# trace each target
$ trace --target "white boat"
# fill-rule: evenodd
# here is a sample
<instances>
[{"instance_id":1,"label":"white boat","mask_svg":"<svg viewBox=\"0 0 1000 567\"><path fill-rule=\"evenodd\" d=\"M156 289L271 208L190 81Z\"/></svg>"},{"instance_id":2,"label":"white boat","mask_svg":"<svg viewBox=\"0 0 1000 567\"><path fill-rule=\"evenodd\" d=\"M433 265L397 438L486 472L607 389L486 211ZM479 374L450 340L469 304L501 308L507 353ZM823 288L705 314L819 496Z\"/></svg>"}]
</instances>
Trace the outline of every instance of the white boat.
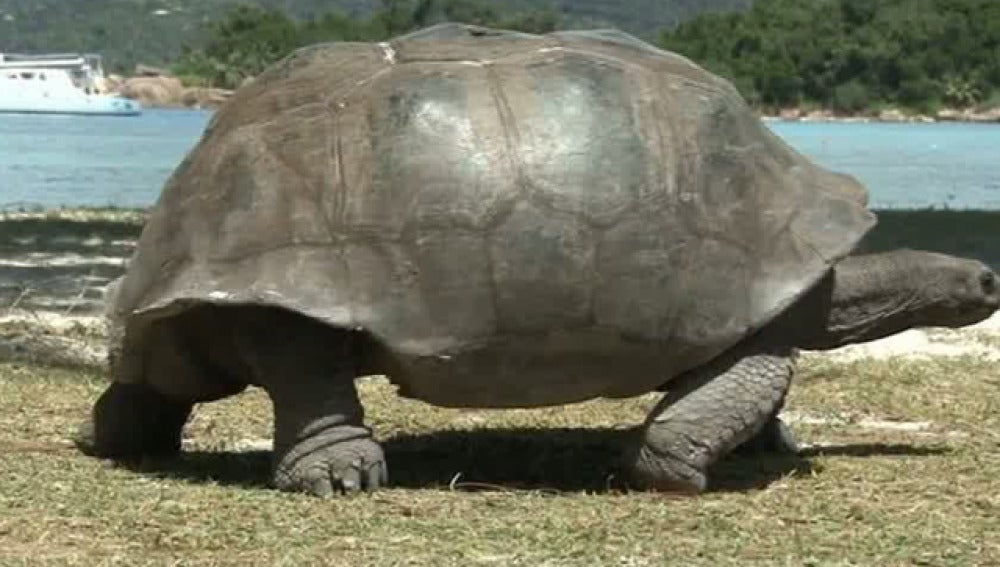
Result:
<instances>
[{"instance_id":1,"label":"white boat","mask_svg":"<svg viewBox=\"0 0 1000 567\"><path fill-rule=\"evenodd\" d=\"M112 115L129 116L141 114L141 105L135 101L107 93L100 56L92 54L60 54L40 55L0 54L0 113L38 113Z\"/></svg>"}]
</instances>

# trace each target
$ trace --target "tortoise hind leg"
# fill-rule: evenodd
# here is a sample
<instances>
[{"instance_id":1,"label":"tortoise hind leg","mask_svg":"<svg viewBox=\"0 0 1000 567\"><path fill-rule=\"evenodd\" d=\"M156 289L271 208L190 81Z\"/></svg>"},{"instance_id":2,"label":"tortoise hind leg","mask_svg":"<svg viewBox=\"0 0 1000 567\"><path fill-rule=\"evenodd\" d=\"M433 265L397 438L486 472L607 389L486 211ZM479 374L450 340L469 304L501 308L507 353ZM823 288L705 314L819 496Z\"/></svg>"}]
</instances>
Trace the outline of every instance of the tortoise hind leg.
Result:
<instances>
[{"instance_id":1,"label":"tortoise hind leg","mask_svg":"<svg viewBox=\"0 0 1000 567\"><path fill-rule=\"evenodd\" d=\"M116 383L111 384L95 403L90 421L83 424L79 432L77 442L81 449L95 456L106 458L123 458L174 454L180 450L182 429L194 404L175 401L159 393L148 385Z\"/></svg>"},{"instance_id":2,"label":"tortoise hind leg","mask_svg":"<svg viewBox=\"0 0 1000 567\"><path fill-rule=\"evenodd\" d=\"M791 381L793 365L788 349L743 349L724 355L676 383L649 415L637 444L626 453L626 462L633 485L639 488L691 493L703 491L707 486L706 469L723 456L752 437L773 418L784 398Z\"/></svg>"},{"instance_id":3,"label":"tortoise hind leg","mask_svg":"<svg viewBox=\"0 0 1000 567\"><path fill-rule=\"evenodd\" d=\"M124 458L148 455L168 455L180 451L182 429L192 410L194 403L217 400L243 391L247 385L240 375L242 370L232 361L232 347L228 339L231 331L215 307L197 307L155 323L147 330L142 357L142 372L139 376L127 375L127 382L113 382L96 402L89 422L81 425L77 442L81 449L101 457ZM123 369L118 367L112 372L117 376Z\"/></svg>"}]
</instances>

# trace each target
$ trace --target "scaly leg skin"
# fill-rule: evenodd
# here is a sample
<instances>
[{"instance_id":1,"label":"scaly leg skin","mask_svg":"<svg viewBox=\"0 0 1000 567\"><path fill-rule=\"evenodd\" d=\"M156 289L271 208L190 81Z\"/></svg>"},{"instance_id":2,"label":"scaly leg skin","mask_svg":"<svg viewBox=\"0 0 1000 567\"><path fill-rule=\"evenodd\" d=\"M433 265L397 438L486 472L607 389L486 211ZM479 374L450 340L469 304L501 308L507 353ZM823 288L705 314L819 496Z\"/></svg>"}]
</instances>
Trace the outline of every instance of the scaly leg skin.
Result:
<instances>
[{"instance_id":1,"label":"scaly leg skin","mask_svg":"<svg viewBox=\"0 0 1000 567\"><path fill-rule=\"evenodd\" d=\"M91 420L81 426L76 442L80 449L89 454L104 458L132 458L146 456L162 456L174 454L180 450L182 429L190 414L193 404L174 400L162 395L149 386L138 384L112 383L100 397L93 408Z\"/></svg>"},{"instance_id":2,"label":"scaly leg skin","mask_svg":"<svg viewBox=\"0 0 1000 567\"><path fill-rule=\"evenodd\" d=\"M793 371L793 362L787 349L745 349L723 356L677 383L651 412L636 446L626 453L626 465L629 469L632 485L638 488L670 492L695 493L703 491L707 485L706 472L709 466L734 448L751 438L773 417L780 406L790 384Z\"/></svg>"},{"instance_id":3,"label":"scaly leg skin","mask_svg":"<svg viewBox=\"0 0 1000 567\"><path fill-rule=\"evenodd\" d=\"M775 415L768 420L757 434L734 449L732 453L748 456L762 454L796 455L800 449L793 433L787 424Z\"/></svg>"},{"instance_id":4,"label":"scaly leg skin","mask_svg":"<svg viewBox=\"0 0 1000 567\"><path fill-rule=\"evenodd\" d=\"M364 412L355 389L355 363L349 334L293 314L271 312L248 322L241 340L243 356L250 363L255 381L267 391L273 402L275 415L274 484L280 490L307 493L322 497L377 489L387 483L387 469L382 448L373 440L371 430L363 425Z\"/></svg>"},{"instance_id":5,"label":"scaly leg skin","mask_svg":"<svg viewBox=\"0 0 1000 567\"><path fill-rule=\"evenodd\" d=\"M284 491L304 492L323 497L366 490L373 490L387 483L387 469L382 449L372 438L371 430L362 425L363 413L352 383L348 382L339 388L328 387L319 391L296 393L286 390L273 393L275 410L275 444L274 485Z\"/></svg>"}]
</instances>

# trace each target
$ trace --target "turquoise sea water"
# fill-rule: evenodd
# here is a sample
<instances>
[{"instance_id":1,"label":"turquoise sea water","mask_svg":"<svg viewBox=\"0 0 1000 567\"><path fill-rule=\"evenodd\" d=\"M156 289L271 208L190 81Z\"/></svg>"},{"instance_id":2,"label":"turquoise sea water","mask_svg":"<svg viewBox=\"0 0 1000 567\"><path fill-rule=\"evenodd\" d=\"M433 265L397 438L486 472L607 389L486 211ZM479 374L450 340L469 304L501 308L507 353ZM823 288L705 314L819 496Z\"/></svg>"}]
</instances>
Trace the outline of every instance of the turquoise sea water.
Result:
<instances>
[{"instance_id":1,"label":"turquoise sea water","mask_svg":"<svg viewBox=\"0 0 1000 567\"><path fill-rule=\"evenodd\" d=\"M199 136L211 116L209 112L152 110L137 118L0 115L0 208L114 205L128 207L150 206L155 200L165 180ZM957 209L1000 210L1000 126L965 124L792 123L774 122L769 125L797 149L830 168L855 175L870 187L872 207L902 209L935 207Z\"/></svg>"},{"instance_id":2,"label":"turquoise sea water","mask_svg":"<svg viewBox=\"0 0 1000 567\"><path fill-rule=\"evenodd\" d=\"M195 144L212 115L206 111L146 111L141 117L103 117L43 115L0 115L0 209L27 207L96 206L146 207L154 203L164 182L189 149Z\"/></svg>"},{"instance_id":3,"label":"turquoise sea water","mask_svg":"<svg viewBox=\"0 0 1000 567\"><path fill-rule=\"evenodd\" d=\"M879 209L943 208L962 209L1000 210L1000 126L989 124L942 123L922 124L772 122L772 129L800 151L822 164L834 170L855 175L869 187L872 207Z\"/></svg>"}]
</instances>

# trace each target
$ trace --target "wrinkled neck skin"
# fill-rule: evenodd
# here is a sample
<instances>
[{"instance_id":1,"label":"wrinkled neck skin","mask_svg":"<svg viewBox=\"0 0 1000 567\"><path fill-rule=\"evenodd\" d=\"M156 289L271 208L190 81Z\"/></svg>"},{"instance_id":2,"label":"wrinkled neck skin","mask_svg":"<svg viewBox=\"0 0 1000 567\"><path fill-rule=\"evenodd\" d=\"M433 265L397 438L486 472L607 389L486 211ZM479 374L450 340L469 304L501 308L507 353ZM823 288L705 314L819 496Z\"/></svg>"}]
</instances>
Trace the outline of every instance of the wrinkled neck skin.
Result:
<instances>
[{"instance_id":1,"label":"wrinkled neck skin","mask_svg":"<svg viewBox=\"0 0 1000 567\"><path fill-rule=\"evenodd\" d=\"M983 298L978 279L986 269L981 263L940 254L906 250L848 257L835 265L829 274L787 311L762 330L763 337L775 342L792 342L796 347L812 350L830 349L849 344L871 341L916 327L938 326L959 327L977 322L991 315L997 308L995 298Z\"/></svg>"}]
</instances>

